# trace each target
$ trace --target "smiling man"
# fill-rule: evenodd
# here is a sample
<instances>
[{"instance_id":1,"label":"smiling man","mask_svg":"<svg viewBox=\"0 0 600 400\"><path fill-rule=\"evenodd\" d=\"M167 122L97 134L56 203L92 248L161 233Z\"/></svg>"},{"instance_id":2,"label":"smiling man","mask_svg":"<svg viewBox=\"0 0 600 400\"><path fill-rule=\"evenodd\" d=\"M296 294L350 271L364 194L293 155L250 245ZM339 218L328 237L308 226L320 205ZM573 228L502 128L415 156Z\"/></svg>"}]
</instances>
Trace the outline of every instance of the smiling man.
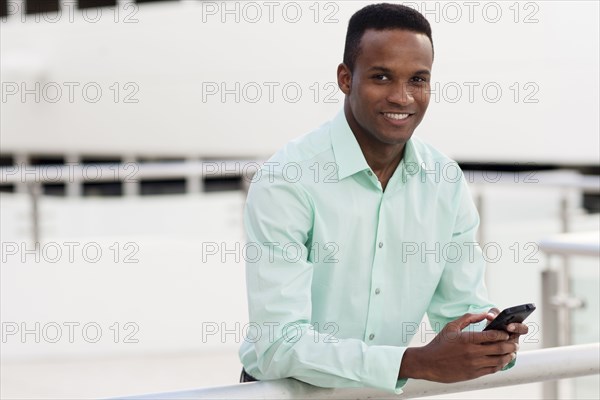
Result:
<instances>
[{"instance_id":1,"label":"smiling man","mask_svg":"<svg viewBox=\"0 0 600 400\"><path fill-rule=\"evenodd\" d=\"M389 179L396 169L402 157L406 144L423 118L429 102L429 84L433 59L433 50L430 35L397 29L381 30L368 29L358 38L357 51L347 48L344 63L338 67L338 83L346 98L344 106L344 112L349 125L369 165L376 174L384 190ZM354 41L355 32L349 31L349 42Z\"/></svg>"},{"instance_id":2,"label":"smiling man","mask_svg":"<svg viewBox=\"0 0 600 400\"><path fill-rule=\"evenodd\" d=\"M351 387L368 386L399 393L409 377L442 382L455 382L493 373L509 365L516 356L519 336L527 332L525 324L511 324L512 333L464 330L472 324L492 319L497 311L489 301L483 280L485 264L475 238L479 218L457 164L413 135L428 108L433 49L430 25L419 12L401 5L377 4L360 9L349 21L343 64L337 67L338 84L345 97L344 108L334 119L314 131L287 144L267 162L250 188L244 218L249 245L258 250L246 266L250 320L249 329L239 354L244 367L242 382L290 377L323 387ZM424 347L407 347L426 313L437 335Z\"/></svg>"}]
</instances>

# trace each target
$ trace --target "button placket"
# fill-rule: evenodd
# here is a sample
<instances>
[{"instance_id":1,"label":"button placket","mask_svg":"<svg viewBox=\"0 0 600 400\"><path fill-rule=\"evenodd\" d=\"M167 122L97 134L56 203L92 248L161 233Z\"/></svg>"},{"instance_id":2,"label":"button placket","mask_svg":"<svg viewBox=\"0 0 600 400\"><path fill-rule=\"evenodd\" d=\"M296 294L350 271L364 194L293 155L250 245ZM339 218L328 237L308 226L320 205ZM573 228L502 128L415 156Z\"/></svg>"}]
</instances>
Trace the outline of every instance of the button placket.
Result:
<instances>
[{"instance_id":1,"label":"button placket","mask_svg":"<svg viewBox=\"0 0 600 400\"><path fill-rule=\"evenodd\" d=\"M385 232L385 213L382 214L385 196L382 192L380 200L377 225L377 229L375 233L375 251L372 268L370 297L369 306L369 314L367 318L367 323L365 327L365 339L368 343L373 342L384 317L384 305L381 301L385 300L381 294L381 285L385 280L385 251L383 251L383 232Z\"/></svg>"}]
</instances>

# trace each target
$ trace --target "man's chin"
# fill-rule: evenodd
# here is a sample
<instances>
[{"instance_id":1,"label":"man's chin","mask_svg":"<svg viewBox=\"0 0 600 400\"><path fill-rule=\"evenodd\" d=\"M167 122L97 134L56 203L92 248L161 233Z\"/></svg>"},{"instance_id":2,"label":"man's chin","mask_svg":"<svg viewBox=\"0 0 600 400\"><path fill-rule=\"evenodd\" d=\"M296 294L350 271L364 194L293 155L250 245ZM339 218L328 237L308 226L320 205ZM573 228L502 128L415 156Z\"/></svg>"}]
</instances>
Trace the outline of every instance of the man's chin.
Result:
<instances>
[{"instance_id":1,"label":"man's chin","mask_svg":"<svg viewBox=\"0 0 600 400\"><path fill-rule=\"evenodd\" d=\"M408 133L402 133L400 134L396 132L392 134L385 134L380 136L380 141L386 144L391 145L404 145L412 136L412 132Z\"/></svg>"}]
</instances>

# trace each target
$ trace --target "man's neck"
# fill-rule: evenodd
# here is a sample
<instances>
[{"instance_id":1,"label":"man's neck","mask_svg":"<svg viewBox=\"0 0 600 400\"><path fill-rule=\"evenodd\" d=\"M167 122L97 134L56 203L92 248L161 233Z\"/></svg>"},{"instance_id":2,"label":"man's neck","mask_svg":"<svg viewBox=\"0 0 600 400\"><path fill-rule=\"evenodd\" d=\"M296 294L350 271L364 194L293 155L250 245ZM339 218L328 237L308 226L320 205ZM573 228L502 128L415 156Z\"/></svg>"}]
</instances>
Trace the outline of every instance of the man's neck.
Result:
<instances>
[{"instance_id":1,"label":"man's neck","mask_svg":"<svg viewBox=\"0 0 600 400\"><path fill-rule=\"evenodd\" d=\"M405 144L388 144L378 141L371 136L364 133L363 129L358 124L349 110L345 109L346 118L351 129L359 145L367 163L376 175L384 190L389 180L398 166L404 155Z\"/></svg>"}]
</instances>

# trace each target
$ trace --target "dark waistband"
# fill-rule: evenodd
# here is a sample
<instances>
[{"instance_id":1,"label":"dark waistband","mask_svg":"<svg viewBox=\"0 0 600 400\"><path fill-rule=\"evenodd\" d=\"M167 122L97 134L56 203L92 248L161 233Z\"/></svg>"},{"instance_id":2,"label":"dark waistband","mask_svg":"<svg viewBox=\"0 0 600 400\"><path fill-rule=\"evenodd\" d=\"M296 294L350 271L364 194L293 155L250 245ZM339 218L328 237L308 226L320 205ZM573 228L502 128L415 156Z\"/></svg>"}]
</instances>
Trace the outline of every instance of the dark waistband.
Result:
<instances>
[{"instance_id":1,"label":"dark waistband","mask_svg":"<svg viewBox=\"0 0 600 400\"><path fill-rule=\"evenodd\" d=\"M240 379L240 383L249 382L255 382L259 380L255 378L246 372L243 368L241 374Z\"/></svg>"}]
</instances>

